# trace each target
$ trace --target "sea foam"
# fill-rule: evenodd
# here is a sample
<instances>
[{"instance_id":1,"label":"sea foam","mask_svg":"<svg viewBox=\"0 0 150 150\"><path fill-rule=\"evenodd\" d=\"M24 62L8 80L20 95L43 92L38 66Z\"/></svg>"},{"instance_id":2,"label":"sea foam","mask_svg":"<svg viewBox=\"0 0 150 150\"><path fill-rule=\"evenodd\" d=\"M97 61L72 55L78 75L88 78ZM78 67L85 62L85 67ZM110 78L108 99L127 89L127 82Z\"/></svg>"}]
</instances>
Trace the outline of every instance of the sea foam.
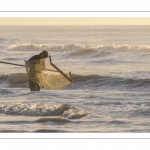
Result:
<instances>
[{"instance_id":1,"label":"sea foam","mask_svg":"<svg viewBox=\"0 0 150 150\"><path fill-rule=\"evenodd\" d=\"M0 106L0 112L1 114L12 115L32 116L59 116L70 119L75 119L80 118L86 116L87 112L78 108L70 107L69 107L65 104L60 104L52 105L44 103L40 104L37 103L31 104L18 103L6 104L1 103ZM47 119L49 120L53 120L58 121L60 119ZM45 121L45 119L41 119L43 120L37 120L40 121ZM62 118L61 122L63 120Z\"/></svg>"},{"instance_id":2,"label":"sea foam","mask_svg":"<svg viewBox=\"0 0 150 150\"><path fill-rule=\"evenodd\" d=\"M106 45L96 44L82 45L84 44L60 44L50 43L52 44L44 43L39 43L41 44L33 43L15 43L17 44L13 44L8 47L7 50L12 51L29 51L27 52L36 51L41 51L41 49L45 49L50 52L70 51L79 50L83 51L87 50L88 54L90 50L93 51L93 50L112 51L116 51L125 52L129 51L129 52L133 51L150 52L150 46L146 46L138 45L137 46L133 45L129 45L125 44L121 45L111 44Z\"/></svg>"}]
</instances>

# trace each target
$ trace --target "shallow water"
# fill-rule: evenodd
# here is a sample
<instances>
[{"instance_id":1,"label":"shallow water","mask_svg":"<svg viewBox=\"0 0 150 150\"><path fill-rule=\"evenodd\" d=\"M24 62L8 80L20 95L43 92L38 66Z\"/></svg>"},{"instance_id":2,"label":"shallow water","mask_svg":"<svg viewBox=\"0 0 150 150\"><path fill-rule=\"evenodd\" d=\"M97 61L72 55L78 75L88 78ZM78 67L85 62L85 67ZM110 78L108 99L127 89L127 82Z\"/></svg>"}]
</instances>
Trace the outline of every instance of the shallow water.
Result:
<instances>
[{"instance_id":1,"label":"shallow water","mask_svg":"<svg viewBox=\"0 0 150 150\"><path fill-rule=\"evenodd\" d=\"M38 54L44 49L48 51L52 58L53 63L65 72L71 71L74 83L58 90L48 90L42 88L40 92L30 92L28 85L28 79L24 67L13 66L4 64L0 64L0 114L1 118L0 123L0 132L52 132L56 133L69 132L141 132L150 132L149 108L150 104L149 100L150 78L149 61L150 51L150 26L0 26L0 45L1 61L5 61L20 64L24 64L24 60L28 60L33 55Z\"/></svg>"}]
</instances>

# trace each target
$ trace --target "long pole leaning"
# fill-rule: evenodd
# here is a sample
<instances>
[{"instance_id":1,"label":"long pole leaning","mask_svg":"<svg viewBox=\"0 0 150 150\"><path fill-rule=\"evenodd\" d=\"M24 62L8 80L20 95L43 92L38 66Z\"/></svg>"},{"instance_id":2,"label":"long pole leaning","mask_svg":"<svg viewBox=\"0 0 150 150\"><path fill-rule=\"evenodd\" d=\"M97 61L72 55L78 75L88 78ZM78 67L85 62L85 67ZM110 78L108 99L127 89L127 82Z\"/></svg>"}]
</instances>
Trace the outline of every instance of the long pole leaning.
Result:
<instances>
[{"instance_id":1,"label":"long pole leaning","mask_svg":"<svg viewBox=\"0 0 150 150\"><path fill-rule=\"evenodd\" d=\"M24 65L13 63L6 62L0 61L0 63L12 65L25 67L30 67L26 65ZM48 71L59 72L54 70L49 69L44 69Z\"/></svg>"},{"instance_id":2,"label":"long pole leaning","mask_svg":"<svg viewBox=\"0 0 150 150\"><path fill-rule=\"evenodd\" d=\"M72 83L73 83L73 80L70 78L62 71L56 66L52 63L51 56L49 54L50 64L59 72ZM71 74L70 72L69 74Z\"/></svg>"},{"instance_id":3,"label":"long pole leaning","mask_svg":"<svg viewBox=\"0 0 150 150\"><path fill-rule=\"evenodd\" d=\"M23 65L12 63L0 61L0 63L2 63L12 65L21 66L25 67L29 67L30 66Z\"/></svg>"}]
</instances>

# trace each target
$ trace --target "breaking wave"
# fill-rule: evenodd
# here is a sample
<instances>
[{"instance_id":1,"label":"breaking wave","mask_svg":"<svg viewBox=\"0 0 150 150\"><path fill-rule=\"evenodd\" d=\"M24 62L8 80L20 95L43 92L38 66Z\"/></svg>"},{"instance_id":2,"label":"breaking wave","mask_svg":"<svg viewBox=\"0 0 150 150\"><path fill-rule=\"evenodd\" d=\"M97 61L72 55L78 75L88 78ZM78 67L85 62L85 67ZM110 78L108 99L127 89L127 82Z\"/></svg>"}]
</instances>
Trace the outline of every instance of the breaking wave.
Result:
<instances>
[{"instance_id":1,"label":"breaking wave","mask_svg":"<svg viewBox=\"0 0 150 150\"><path fill-rule=\"evenodd\" d=\"M96 88L101 87L99 88L106 87L111 87L109 88L117 87L134 88L145 88L150 87L150 79L139 79L127 78L117 77L107 76L91 75L75 75L74 73L73 78L73 79L75 83L74 88L94 88L94 87Z\"/></svg>"},{"instance_id":2,"label":"breaking wave","mask_svg":"<svg viewBox=\"0 0 150 150\"><path fill-rule=\"evenodd\" d=\"M150 46L145 46L137 45L139 46L129 45L125 45L127 44L121 45L117 45L113 44L109 45L100 45L92 44L88 45L76 44L49 44L45 43L41 44L29 43L18 43L11 45L6 49L9 51L41 51L41 49L45 49L50 52L61 52L65 51L74 52L70 55L81 55L87 53L91 53L99 51L106 51L114 52L112 51L127 52L135 51L144 52L150 52Z\"/></svg>"},{"instance_id":3,"label":"breaking wave","mask_svg":"<svg viewBox=\"0 0 150 150\"><path fill-rule=\"evenodd\" d=\"M109 87L111 88L116 87L135 88L145 88L150 87L150 79L142 79L117 77L109 76L91 75L84 75L72 74L73 81L74 81L73 85L67 86L63 89L78 89L83 88L81 89L98 88ZM1 75L0 78L0 82L3 86L3 88L5 87L14 88L12 87L18 88L16 87L23 88L27 88L29 87L28 83L28 79L26 73L11 73L9 74ZM1 94L10 93L10 92L4 89L1 89L0 92Z\"/></svg>"},{"instance_id":4,"label":"breaking wave","mask_svg":"<svg viewBox=\"0 0 150 150\"><path fill-rule=\"evenodd\" d=\"M28 79L26 73L12 73L8 74L5 74L0 76L0 83L6 84L4 85L7 87L11 87L9 88L18 87L24 88L28 87Z\"/></svg>"},{"instance_id":5,"label":"breaking wave","mask_svg":"<svg viewBox=\"0 0 150 150\"><path fill-rule=\"evenodd\" d=\"M75 107L69 107L65 104L50 105L48 104L42 103L44 104L23 104L25 103L2 104L1 102L0 107L0 112L1 114L12 115L32 116L59 116L65 118L43 118L38 119L37 122L45 122L49 121L60 122L65 122L69 120L65 119L63 119L66 118L71 119L77 119L85 116L89 113L85 111Z\"/></svg>"}]
</instances>

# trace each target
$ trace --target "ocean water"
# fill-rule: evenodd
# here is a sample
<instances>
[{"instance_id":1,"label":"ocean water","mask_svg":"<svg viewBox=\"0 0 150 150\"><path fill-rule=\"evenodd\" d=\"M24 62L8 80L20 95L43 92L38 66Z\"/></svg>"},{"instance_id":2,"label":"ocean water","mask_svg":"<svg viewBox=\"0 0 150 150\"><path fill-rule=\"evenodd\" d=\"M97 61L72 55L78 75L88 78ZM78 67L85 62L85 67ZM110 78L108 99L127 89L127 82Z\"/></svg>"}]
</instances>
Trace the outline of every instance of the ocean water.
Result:
<instances>
[{"instance_id":1,"label":"ocean water","mask_svg":"<svg viewBox=\"0 0 150 150\"><path fill-rule=\"evenodd\" d=\"M26 132L35 133L39 132L46 133L95 133L133 133L150 132L150 49L150 26L0 26L0 49L1 61L20 64L24 65L24 60L28 60L33 55L38 54L43 50L47 50L51 56L54 64L65 72L71 72L74 83L58 90L49 90L41 88L41 92L31 92L29 88L27 75L24 67L9 65L0 63L0 132Z\"/></svg>"}]
</instances>

